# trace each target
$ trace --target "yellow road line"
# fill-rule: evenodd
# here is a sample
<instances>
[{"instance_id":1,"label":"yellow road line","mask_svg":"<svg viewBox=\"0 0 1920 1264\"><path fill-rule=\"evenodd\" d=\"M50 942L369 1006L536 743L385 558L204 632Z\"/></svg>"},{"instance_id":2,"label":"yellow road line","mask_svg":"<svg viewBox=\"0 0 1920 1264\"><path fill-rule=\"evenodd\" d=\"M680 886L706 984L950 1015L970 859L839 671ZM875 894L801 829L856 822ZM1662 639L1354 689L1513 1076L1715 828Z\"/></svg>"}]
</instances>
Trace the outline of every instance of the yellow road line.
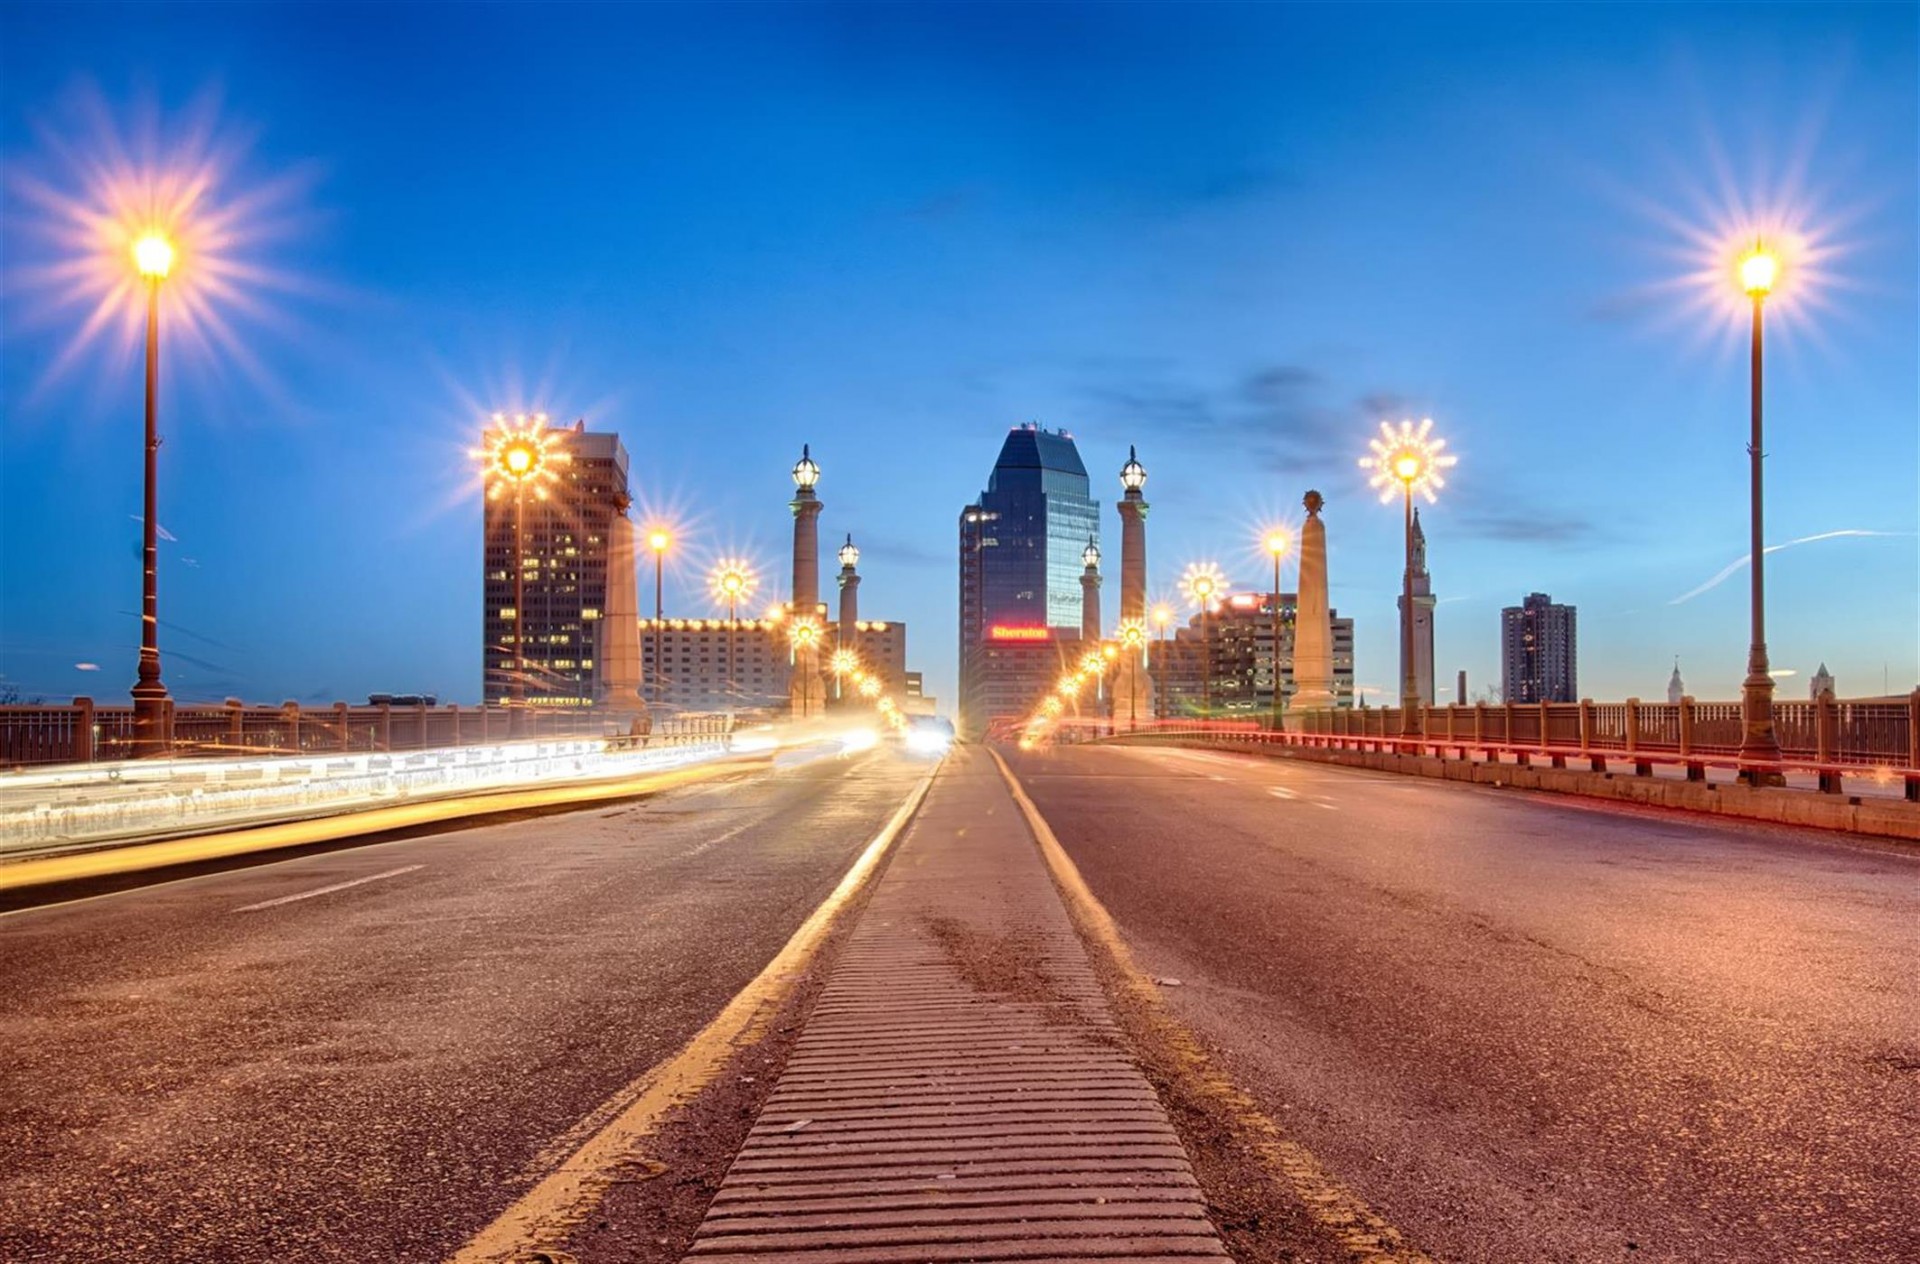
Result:
<instances>
[{"instance_id":1,"label":"yellow road line","mask_svg":"<svg viewBox=\"0 0 1920 1264\"><path fill-rule=\"evenodd\" d=\"M1178 1061L1180 1072L1208 1098L1220 1104L1281 1183L1300 1201L1311 1218L1345 1248L1353 1264L1434 1264L1333 1175L1301 1144L1286 1136L1249 1096L1213 1067L1195 1037L1169 1012L1159 988L1135 963L1110 914L1088 888L1076 867L998 750L991 751L1081 932L1110 957L1131 997L1146 1011Z\"/></svg>"},{"instance_id":2,"label":"yellow road line","mask_svg":"<svg viewBox=\"0 0 1920 1264\"><path fill-rule=\"evenodd\" d=\"M516 1260L543 1246L554 1247L570 1230L592 1212L621 1167L648 1164L639 1150L668 1111L705 1088L733 1054L759 1040L769 1019L789 997L841 911L864 889L924 798L938 769L924 776L822 904L815 909L773 960L673 1057L649 1070L610 1098L545 1153L551 1154L590 1132L557 1167L451 1257L447 1264L496 1264Z\"/></svg>"},{"instance_id":3,"label":"yellow road line","mask_svg":"<svg viewBox=\"0 0 1920 1264\"><path fill-rule=\"evenodd\" d=\"M101 877L372 834L470 816L558 806L653 793L741 769L742 763L728 760L619 780L436 799L224 832L31 859L0 865L0 891L78 879Z\"/></svg>"}]
</instances>

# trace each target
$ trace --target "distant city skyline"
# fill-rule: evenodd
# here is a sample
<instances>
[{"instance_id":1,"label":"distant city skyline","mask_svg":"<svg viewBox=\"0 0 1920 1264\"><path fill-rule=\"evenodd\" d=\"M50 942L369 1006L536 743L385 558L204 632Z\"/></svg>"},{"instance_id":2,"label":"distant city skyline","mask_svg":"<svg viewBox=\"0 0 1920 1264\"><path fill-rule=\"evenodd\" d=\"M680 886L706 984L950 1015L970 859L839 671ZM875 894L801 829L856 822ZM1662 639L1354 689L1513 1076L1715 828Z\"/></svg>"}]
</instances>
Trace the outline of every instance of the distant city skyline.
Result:
<instances>
[{"instance_id":1,"label":"distant city skyline","mask_svg":"<svg viewBox=\"0 0 1920 1264\"><path fill-rule=\"evenodd\" d=\"M1737 228L1740 208L1788 207L1826 243L1818 289L1769 329L1769 644L1783 697L1800 696L1823 661L1849 697L1920 683L1919 435L1920 20L1912 7L1400 9L1390 29L1351 10L1051 6L1044 21L987 6L905 10L702 9L396 10L376 46L314 7L113 10L10 6L0 60L0 244L8 283L0 303L0 683L32 696L124 698L137 648L140 368L112 331L75 350L89 311L55 303L41 270L61 260L38 188L78 195L80 163L103 135L180 137L211 89L216 136L251 138L220 170L274 213L211 345L169 335L162 383L161 648L177 699L330 700L390 690L478 700L482 493L469 453L493 411L538 411L617 436L631 456L635 523L674 522L668 615L712 616L703 563L739 553L784 583L792 453L809 441L831 489L827 540L859 539L864 603L910 622L929 693L956 699L952 521L1007 429L1030 420L1074 433L1105 515L1130 443L1153 472L1149 591L1164 597L1187 562L1215 560L1240 590L1272 587L1259 533L1324 491L1332 603L1356 621L1357 684L1375 701L1396 697L1400 513L1372 502L1353 466L1378 420L1433 415L1462 462L1423 524L1436 565L1435 675L1495 682L1501 607L1534 589L1580 608L1582 693L1658 698L1677 654L1696 698L1736 698L1745 658L1745 367L1738 334L1697 274L1696 234ZM495 66L567 91L503 95Z\"/></svg>"}]
</instances>

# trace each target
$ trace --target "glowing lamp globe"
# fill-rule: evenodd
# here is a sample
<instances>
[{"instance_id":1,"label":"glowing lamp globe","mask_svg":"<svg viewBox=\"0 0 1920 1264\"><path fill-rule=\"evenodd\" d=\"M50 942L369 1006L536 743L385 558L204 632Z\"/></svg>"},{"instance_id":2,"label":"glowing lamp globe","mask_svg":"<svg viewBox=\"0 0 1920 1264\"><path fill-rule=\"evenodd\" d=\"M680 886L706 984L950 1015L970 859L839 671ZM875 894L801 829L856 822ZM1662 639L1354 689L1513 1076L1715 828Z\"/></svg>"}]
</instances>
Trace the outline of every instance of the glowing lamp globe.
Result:
<instances>
[{"instance_id":1,"label":"glowing lamp globe","mask_svg":"<svg viewBox=\"0 0 1920 1264\"><path fill-rule=\"evenodd\" d=\"M860 556L860 551L852 542L850 534L847 535L846 541L836 554L842 567L849 570L856 567Z\"/></svg>"},{"instance_id":2,"label":"glowing lamp globe","mask_svg":"<svg viewBox=\"0 0 1920 1264\"><path fill-rule=\"evenodd\" d=\"M648 540L649 548L656 553L664 553L669 547L671 543L671 534L664 529L656 528L649 533Z\"/></svg>"},{"instance_id":3,"label":"glowing lamp globe","mask_svg":"<svg viewBox=\"0 0 1920 1264\"><path fill-rule=\"evenodd\" d=\"M1772 291L1778 277L1778 258L1762 246L1756 246L1754 250L1743 258L1739 267L1740 281L1744 291L1755 298L1763 297Z\"/></svg>"},{"instance_id":4,"label":"glowing lamp globe","mask_svg":"<svg viewBox=\"0 0 1920 1264\"><path fill-rule=\"evenodd\" d=\"M797 488L804 492L812 490L817 483L820 476L820 467L810 458L810 445L803 445L803 457L792 467L792 478Z\"/></svg>"},{"instance_id":5,"label":"glowing lamp globe","mask_svg":"<svg viewBox=\"0 0 1920 1264\"><path fill-rule=\"evenodd\" d=\"M1120 477L1124 490L1135 491L1142 489L1147 478L1147 473L1143 465L1138 462L1134 447L1130 445L1128 462L1121 468Z\"/></svg>"},{"instance_id":6,"label":"glowing lamp globe","mask_svg":"<svg viewBox=\"0 0 1920 1264\"><path fill-rule=\"evenodd\" d=\"M169 273L175 258L174 246L160 233L146 233L133 243L132 251L135 265L141 276L154 280L164 279Z\"/></svg>"},{"instance_id":7,"label":"glowing lamp globe","mask_svg":"<svg viewBox=\"0 0 1920 1264\"><path fill-rule=\"evenodd\" d=\"M1095 542L1090 540L1082 554L1083 564L1090 569L1097 568L1101 558L1101 554Z\"/></svg>"}]
</instances>

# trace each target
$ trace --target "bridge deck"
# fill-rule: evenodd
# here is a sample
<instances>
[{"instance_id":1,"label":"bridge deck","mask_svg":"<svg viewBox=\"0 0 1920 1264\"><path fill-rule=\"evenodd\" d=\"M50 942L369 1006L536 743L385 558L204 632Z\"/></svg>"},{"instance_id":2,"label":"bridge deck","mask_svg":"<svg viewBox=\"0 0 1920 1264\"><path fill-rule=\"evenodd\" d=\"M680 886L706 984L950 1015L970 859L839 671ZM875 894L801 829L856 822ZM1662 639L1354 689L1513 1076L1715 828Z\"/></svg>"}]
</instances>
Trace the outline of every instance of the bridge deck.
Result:
<instances>
[{"instance_id":1,"label":"bridge deck","mask_svg":"<svg viewBox=\"0 0 1920 1264\"><path fill-rule=\"evenodd\" d=\"M700 1264L774 1260L842 1264L945 1260L1125 1260L1225 1258L1184 1152L1150 1086L1130 1057L1031 838L988 755L962 749L952 755L873 895L763 1112L717 1194L687 1258Z\"/></svg>"}]
</instances>

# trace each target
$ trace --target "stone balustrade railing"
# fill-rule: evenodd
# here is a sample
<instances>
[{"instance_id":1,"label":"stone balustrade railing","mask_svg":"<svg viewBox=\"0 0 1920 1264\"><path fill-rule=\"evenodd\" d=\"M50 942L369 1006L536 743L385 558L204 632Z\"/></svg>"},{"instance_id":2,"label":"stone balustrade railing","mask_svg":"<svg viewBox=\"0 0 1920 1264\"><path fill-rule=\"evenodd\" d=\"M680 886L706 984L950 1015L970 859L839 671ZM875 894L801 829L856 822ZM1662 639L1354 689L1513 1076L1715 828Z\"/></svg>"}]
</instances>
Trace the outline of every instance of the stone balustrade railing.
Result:
<instances>
[{"instance_id":1,"label":"stone balustrade railing","mask_svg":"<svg viewBox=\"0 0 1920 1264\"><path fill-rule=\"evenodd\" d=\"M1417 732L1408 733L1401 708L1338 709L1288 714L1283 739L1301 744L1391 748L1466 758L1472 753L1508 755L1524 763L1538 758L1560 768L1575 760L1604 772L1610 759L1631 761L1637 773L1648 775L1656 763L1682 766L1688 779L1703 780L1708 766L1740 766L1742 704L1684 698L1678 703L1621 702L1521 703L1421 707ZM1843 775L1869 773L1904 779L1907 799L1920 800L1920 689L1901 699L1839 700L1829 694L1812 701L1775 702L1774 723L1781 754L1777 770L1814 773L1820 790L1838 794ZM1257 721L1161 721L1152 731L1193 730L1215 735L1270 736Z\"/></svg>"}]
</instances>

